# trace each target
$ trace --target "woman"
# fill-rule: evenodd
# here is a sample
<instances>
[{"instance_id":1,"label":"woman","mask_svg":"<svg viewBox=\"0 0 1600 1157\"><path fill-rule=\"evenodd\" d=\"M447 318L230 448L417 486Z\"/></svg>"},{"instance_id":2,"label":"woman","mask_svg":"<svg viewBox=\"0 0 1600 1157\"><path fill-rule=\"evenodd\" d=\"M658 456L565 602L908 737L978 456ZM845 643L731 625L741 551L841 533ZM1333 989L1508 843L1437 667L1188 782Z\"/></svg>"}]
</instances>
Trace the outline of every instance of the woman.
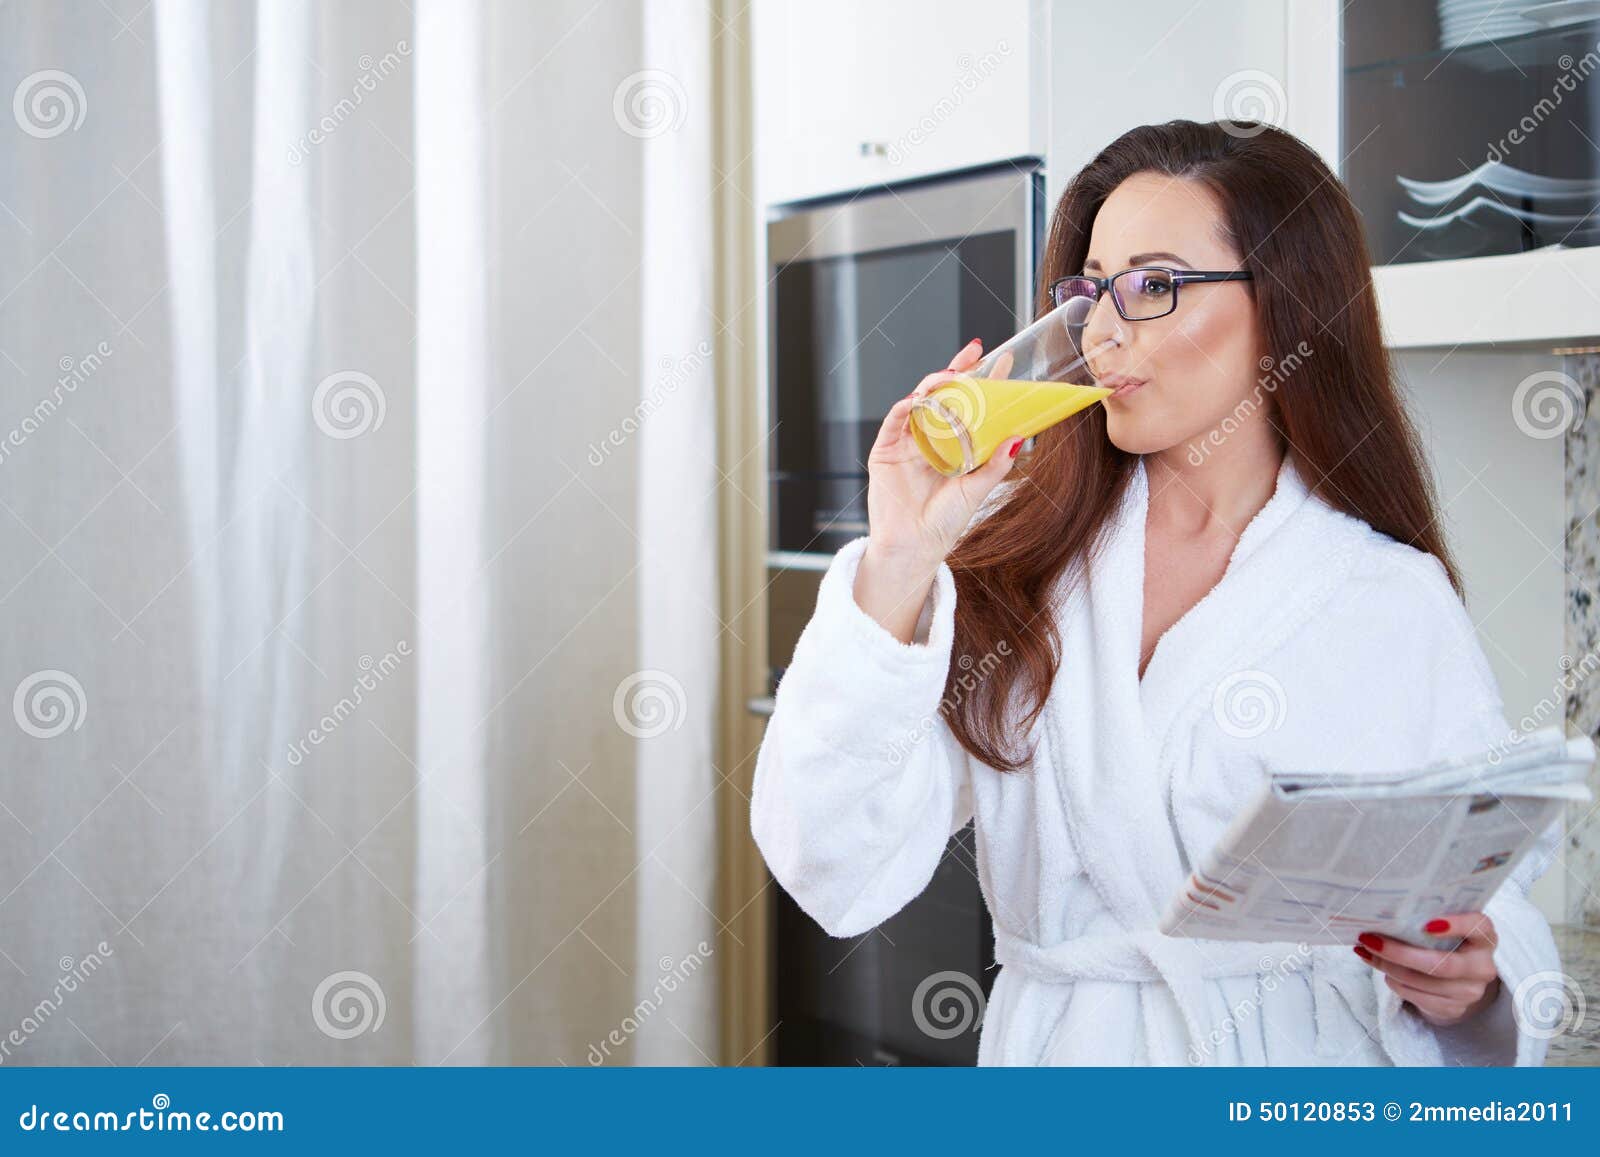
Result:
<instances>
[{"instance_id":1,"label":"woman","mask_svg":"<svg viewBox=\"0 0 1600 1157\"><path fill-rule=\"evenodd\" d=\"M858 935L892 916L927 885L951 833L975 817L979 880L996 929L997 974L982 1026L979 1064L1542 1064L1545 1042L1513 1018L1513 994L1522 978L1559 965L1550 929L1524 894L1555 852L1556 827L1481 913L1438 913L1428 928L1465 938L1449 953L1366 934L1349 947L1242 944L1162 936L1155 928L1168 900L1269 769L1394 769L1487 747L1509 733L1496 684L1465 612L1417 438L1386 360L1359 219L1341 184L1302 142L1264 125L1173 123L1130 130L1073 179L1056 210L1043 267L1041 311L1079 295L1093 303L1083 338L1095 379L1116 389L1101 405L1045 432L1020 464L1016 437L974 474L946 479L924 463L906 429L911 400L979 360L976 341L889 411L869 458L869 534L837 552L780 688L754 776L752 831L777 881L833 936Z\"/></svg>"}]
</instances>

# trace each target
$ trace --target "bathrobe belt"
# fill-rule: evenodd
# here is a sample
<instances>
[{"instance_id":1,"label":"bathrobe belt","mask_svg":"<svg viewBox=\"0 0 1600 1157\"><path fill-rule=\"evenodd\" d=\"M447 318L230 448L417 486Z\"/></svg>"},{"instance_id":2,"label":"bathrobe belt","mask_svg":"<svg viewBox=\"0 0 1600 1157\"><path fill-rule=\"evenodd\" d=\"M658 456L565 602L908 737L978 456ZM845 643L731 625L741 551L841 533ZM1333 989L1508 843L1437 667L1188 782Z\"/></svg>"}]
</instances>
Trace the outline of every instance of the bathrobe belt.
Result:
<instances>
[{"instance_id":1,"label":"bathrobe belt","mask_svg":"<svg viewBox=\"0 0 1600 1157\"><path fill-rule=\"evenodd\" d=\"M1152 1034L1152 1062L1165 1065L1201 1064L1214 1055L1228 1024L1212 1021L1205 981L1230 977L1255 977L1263 984L1281 982L1296 971L1309 977L1314 999L1316 1056L1339 1057L1349 1048L1348 1033L1337 1030L1359 1016L1357 994L1371 985L1370 970L1345 947L1172 938L1153 929L1112 935L1089 935L1043 947L996 927L996 961L1045 983L1070 984L1078 981L1157 982L1166 984L1183 1016L1189 1038L1186 1048ZM1228 1015L1243 1018L1261 1013L1261 1009L1229 1009ZM1364 1033L1376 1032L1373 1025L1361 1025ZM1156 1023L1147 1014L1145 1024Z\"/></svg>"}]
</instances>

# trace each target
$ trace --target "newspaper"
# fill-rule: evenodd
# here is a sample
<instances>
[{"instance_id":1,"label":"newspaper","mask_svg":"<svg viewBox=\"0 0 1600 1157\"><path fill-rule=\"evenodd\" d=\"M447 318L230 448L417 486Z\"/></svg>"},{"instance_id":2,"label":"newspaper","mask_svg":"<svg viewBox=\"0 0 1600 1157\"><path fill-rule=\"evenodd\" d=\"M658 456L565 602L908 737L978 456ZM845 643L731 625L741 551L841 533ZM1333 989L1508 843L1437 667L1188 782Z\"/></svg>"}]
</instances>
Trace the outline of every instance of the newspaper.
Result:
<instances>
[{"instance_id":1,"label":"newspaper","mask_svg":"<svg viewBox=\"0 0 1600 1157\"><path fill-rule=\"evenodd\" d=\"M1568 740L1558 727L1547 727L1491 750L1402 772L1273 772L1170 901L1159 930L1178 937L1320 944L1353 944L1361 931L1372 931L1430 948L1452 948L1460 938L1424 934L1422 924L1442 914L1482 910L1494 891L1552 823L1558 822L1568 802L1590 800L1586 779L1597 753L1587 736Z\"/></svg>"}]
</instances>

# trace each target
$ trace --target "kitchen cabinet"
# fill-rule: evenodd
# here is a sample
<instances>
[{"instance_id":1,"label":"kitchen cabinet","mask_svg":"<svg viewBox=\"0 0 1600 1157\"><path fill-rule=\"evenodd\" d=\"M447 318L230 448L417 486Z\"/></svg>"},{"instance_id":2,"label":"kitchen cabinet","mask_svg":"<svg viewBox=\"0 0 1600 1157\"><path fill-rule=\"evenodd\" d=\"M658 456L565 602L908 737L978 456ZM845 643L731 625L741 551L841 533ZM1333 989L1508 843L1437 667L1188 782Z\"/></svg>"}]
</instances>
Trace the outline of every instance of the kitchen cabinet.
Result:
<instances>
[{"instance_id":1,"label":"kitchen cabinet","mask_svg":"<svg viewBox=\"0 0 1600 1157\"><path fill-rule=\"evenodd\" d=\"M1117 136L1136 126L1176 119L1208 121L1228 116L1283 124L1289 105L1285 85L1286 27L1292 6L1283 0L1141 0L1139 4L1056 3L1049 22L1050 96L1048 104L1047 203L1054 207L1068 179Z\"/></svg>"},{"instance_id":2,"label":"kitchen cabinet","mask_svg":"<svg viewBox=\"0 0 1600 1157\"><path fill-rule=\"evenodd\" d=\"M1315 145L1351 189L1376 251L1373 272L1388 347L1399 350L1483 346L1578 347L1600 340L1600 246L1595 241L1593 187L1600 179L1593 163L1594 105L1580 80L1584 46L1593 44L1599 23L1573 5L1574 23L1544 27L1519 15L1528 5L1503 4L1491 20L1452 20L1451 13L1464 5L1418 0L1303 0L1290 8L1288 128ZM1489 160L1506 163L1497 177L1590 188L1541 201L1533 192L1509 195L1481 186ZM1419 202L1417 194L1457 183L1463 187L1447 199ZM1553 221L1543 230L1531 224L1506 232L1508 215ZM1400 229L1399 214L1430 220L1428 228Z\"/></svg>"},{"instance_id":3,"label":"kitchen cabinet","mask_svg":"<svg viewBox=\"0 0 1600 1157\"><path fill-rule=\"evenodd\" d=\"M990 3L816 0L809 4L757 0L751 13L757 195L764 208L1031 156L1043 158L1046 207L1054 207L1068 179L1119 133L1140 124L1182 118L1252 117L1279 124L1309 142L1342 178L1360 177L1379 157L1404 145L1406 95L1371 126L1350 137L1345 31L1361 21L1366 42L1392 22L1396 47L1412 23L1434 20L1434 3L1322 0L1155 0L1120 7L1074 0L994 0ZM1589 344L1600 334L1600 246L1569 246L1374 267L1387 344L1396 349L1483 343ZM1414 80L1440 86L1450 71L1468 71L1479 56L1491 66L1502 60L1494 45L1466 43L1438 53L1443 68L1425 61ZM1552 122L1541 129L1552 142L1567 125ZM1530 80L1527 104L1545 90ZM1525 292L1541 282L1550 292Z\"/></svg>"},{"instance_id":4,"label":"kitchen cabinet","mask_svg":"<svg viewBox=\"0 0 1600 1157\"><path fill-rule=\"evenodd\" d=\"M782 204L1041 153L1046 74L1043 0L992 0L979 4L949 0L876 0L867 4L822 0L802 4L757 0L752 13L758 187L764 204Z\"/></svg>"}]
</instances>

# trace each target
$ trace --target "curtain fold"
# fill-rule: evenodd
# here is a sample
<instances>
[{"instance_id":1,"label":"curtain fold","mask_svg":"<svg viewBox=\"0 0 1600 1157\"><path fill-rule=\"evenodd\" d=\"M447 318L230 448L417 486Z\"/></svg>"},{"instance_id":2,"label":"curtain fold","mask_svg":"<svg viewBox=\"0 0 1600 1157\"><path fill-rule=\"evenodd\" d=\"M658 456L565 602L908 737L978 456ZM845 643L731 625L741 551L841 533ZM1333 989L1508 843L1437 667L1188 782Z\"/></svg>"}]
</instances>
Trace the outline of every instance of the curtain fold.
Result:
<instances>
[{"instance_id":1,"label":"curtain fold","mask_svg":"<svg viewBox=\"0 0 1600 1157\"><path fill-rule=\"evenodd\" d=\"M440 933L416 937L417 979L414 1010L419 1057L430 1063L488 1063L506 1056L495 1044L489 953L494 918L484 869L493 854L487 843L490 767L481 724L492 707L487 679L491 625L477 575L488 560L484 466L488 444L490 346L486 276L489 246L485 189L490 178L485 95L487 45L480 10L439 0L420 0L415 11L417 224L417 595L422 642L419 657L417 759L419 776L416 886L419 910L430 921L447 916Z\"/></svg>"},{"instance_id":2,"label":"curtain fold","mask_svg":"<svg viewBox=\"0 0 1600 1157\"><path fill-rule=\"evenodd\" d=\"M718 927L709 907L715 872L715 844L706 835L719 780L713 761L720 623L717 616L717 470L713 451L716 413L711 354L716 333L711 304L712 176L710 42L704 21L685 20L681 12L650 5L645 13L645 69L625 79L619 89L624 127L639 135L643 154L642 273L638 309L644 321L640 356L641 409L650 416L639 428L640 671L632 675L623 704L624 717L639 730L637 803L640 929L634 970L636 995L642 1007L663 1000L667 985L690 970L718 974L712 952ZM664 1017L645 1019L638 1035L637 1060L651 1064L708 1064L716 1048ZM715 1022L715 988L702 984L690 987L680 1014L691 1026Z\"/></svg>"}]
</instances>

